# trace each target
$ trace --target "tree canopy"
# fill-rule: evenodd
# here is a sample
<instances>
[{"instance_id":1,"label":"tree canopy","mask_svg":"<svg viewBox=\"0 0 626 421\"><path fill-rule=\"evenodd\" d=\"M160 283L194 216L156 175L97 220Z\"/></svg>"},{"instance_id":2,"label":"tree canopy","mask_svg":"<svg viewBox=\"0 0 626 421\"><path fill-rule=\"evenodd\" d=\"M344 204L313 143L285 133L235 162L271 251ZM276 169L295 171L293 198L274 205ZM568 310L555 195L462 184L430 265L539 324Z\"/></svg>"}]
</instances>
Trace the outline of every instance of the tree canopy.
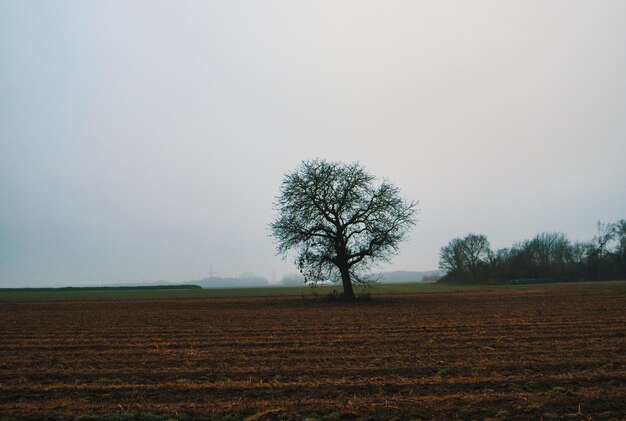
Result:
<instances>
[{"instance_id":1,"label":"tree canopy","mask_svg":"<svg viewBox=\"0 0 626 421\"><path fill-rule=\"evenodd\" d=\"M401 199L399 188L384 180L380 183L359 163L347 164L316 159L302 162L294 171L286 175L282 183L276 205L277 216L271 225L272 234L276 240L278 252L286 257L289 251L296 251L295 263L307 283L314 284L323 281L342 282L345 300L354 300L352 282L368 282L362 275L374 263L386 261L399 252L399 244L406 239L407 233L416 222L417 202Z\"/></svg>"}]
</instances>

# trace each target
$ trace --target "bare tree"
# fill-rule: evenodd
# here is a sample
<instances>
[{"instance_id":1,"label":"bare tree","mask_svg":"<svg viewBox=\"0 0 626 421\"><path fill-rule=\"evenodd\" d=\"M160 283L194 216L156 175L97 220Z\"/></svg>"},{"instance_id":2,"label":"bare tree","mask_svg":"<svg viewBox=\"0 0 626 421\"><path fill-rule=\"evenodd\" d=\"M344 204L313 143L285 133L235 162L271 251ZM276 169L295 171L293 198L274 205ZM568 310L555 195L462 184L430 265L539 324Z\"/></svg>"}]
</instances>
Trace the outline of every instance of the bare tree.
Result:
<instances>
[{"instance_id":1,"label":"bare tree","mask_svg":"<svg viewBox=\"0 0 626 421\"><path fill-rule=\"evenodd\" d=\"M440 256L439 267L453 277L470 277L474 281L478 279L478 270L480 266L486 264L494 258L490 249L490 243L485 235L471 233L462 238L456 238L452 240L440 250Z\"/></svg>"},{"instance_id":2,"label":"bare tree","mask_svg":"<svg viewBox=\"0 0 626 421\"><path fill-rule=\"evenodd\" d=\"M443 270L448 274L460 275L466 271L466 267L464 255L464 246L463 239L459 238L456 238L452 240L445 246L441 248L440 253L439 268Z\"/></svg>"},{"instance_id":3,"label":"bare tree","mask_svg":"<svg viewBox=\"0 0 626 421\"><path fill-rule=\"evenodd\" d=\"M593 238L592 243L595 245L598 258L598 277L602 276L604 260L607 251L608 245L615 237L617 232L613 224L609 223L603 223L599 221L597 223L597 234Z\"/></svg>"},{"instance_id":4,"label":"bare tree","mask_svg":"<svg viewBox=\"0 0 626 421\"><path fill-rule=\"evenodd\" d=\"M560 279L563 275L566 263L571 260L572 251L570 242L565 234L557 232L544 232L537 235L531 240L525 244L528 252L532 258L531 264L537 269L539 274L546 277L554 276Z\"/></svg>"},{"instance_id":5,"label":"bare tree","mask_svg":"<svg viewBox=\"0 0 626 421\"><path fill-rule=\"evenodd\" d=\"M617 222L613 224L614 228L615 237L618 242L617 249L617 254L622 260L626 260L626 219L622 219Z\"/></svg>"},{"instance_id":6,"label":"bare tree","mask_svg":"<svg viewBox=\"0 0 626 421\"><path fill-rule=\"evenodd\" d=\"M477 279L477 272L479 265L486 262L489 256L490 250L490 244L486 236L482 234L477 234L469 233L464 239L464 257L468 268L471 274L473 279Z\"/></svg>"},{"instance_id":7,"label":"bare tree","mask_svg":"<svg viewBox=\"0 0 626 421\"><path fill-rule=\"evenodd\" d=\"M303 161L294 172L285 175L276 204L277 216L271 226L272 235L276 238L278 252L285 258L290 250L295 250L297 254L295 262L307 283L314 284L327 280L335 282L341 280L346 301L355 299L352 282L368 282L361 274L374 263L388 260L399 251L399 244L405 239L409 230L416 222L417 202L405 201L400 197L398 188L386 181L376 184L376 178L365 170L360 164L346 164L319 160Z\"/></svg>"}]
</instances>

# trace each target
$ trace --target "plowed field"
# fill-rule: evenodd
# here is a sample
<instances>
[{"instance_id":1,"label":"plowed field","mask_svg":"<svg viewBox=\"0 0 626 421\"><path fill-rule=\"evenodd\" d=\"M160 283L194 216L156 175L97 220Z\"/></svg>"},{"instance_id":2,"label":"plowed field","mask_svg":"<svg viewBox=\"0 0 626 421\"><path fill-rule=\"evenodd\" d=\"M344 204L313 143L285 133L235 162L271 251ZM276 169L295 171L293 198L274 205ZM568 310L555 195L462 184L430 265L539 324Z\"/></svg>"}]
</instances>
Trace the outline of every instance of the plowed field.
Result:
<instances>
[{"instance_id":1,"label":"plowed field","mask_svg":"<svg viewBox=\"0 0 626 421\"><path fill-rule=\"evenodd\" d=\"M77 302L21 302L0 304L0 418L35 419L199 419L434 419L546 419L555 418L623 420L626 416L626 282L544 285L522 290L487 292L439 293L375 298L370 302L347 304L288 298L237 298Z\"/></svg>"}]
</instances>

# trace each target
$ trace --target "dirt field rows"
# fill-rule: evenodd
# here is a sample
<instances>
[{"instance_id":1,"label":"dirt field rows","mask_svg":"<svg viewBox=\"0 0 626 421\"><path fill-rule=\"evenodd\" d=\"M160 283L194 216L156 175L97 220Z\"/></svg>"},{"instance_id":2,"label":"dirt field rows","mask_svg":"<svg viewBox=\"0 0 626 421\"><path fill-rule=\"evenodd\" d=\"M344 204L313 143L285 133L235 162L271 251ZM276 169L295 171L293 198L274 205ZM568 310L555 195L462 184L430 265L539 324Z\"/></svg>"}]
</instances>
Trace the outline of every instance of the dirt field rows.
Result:
<instances>
[{"instance_id":1,"label":"dirt field rows","mask_svg":"<svg viewBox=\"0 0 626 421\"><path fill-rule=\"evenodd\" d=\"M376 298L371 302L351 304L306 301L295 298L236 298L129 301L0 303L0 418L66 419L155 419L180 418L251 419L485 419L626 419L626 282L598 284L543 285L530 290L428 294Z\"/></svg>"}]
</instances>

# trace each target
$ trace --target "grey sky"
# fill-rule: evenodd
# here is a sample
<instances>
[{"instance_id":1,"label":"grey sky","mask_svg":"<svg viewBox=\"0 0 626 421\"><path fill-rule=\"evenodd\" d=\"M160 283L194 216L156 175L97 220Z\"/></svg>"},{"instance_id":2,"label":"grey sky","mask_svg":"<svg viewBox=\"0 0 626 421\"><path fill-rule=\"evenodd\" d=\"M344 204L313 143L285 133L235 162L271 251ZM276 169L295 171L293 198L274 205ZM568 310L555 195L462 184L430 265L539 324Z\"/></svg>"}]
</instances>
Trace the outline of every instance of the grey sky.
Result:
<instances>
[{"instance_id":1,"label":"grey sky","mask_svg":"<svg viewBox=\"0 0 626 421\"><path fill-rule=\"evenodd\" d=\"M622 1L241 1L0 1L0 287L159 280L188 280L207 276L212 265L216 275L237 275L248 270L268 278L295 270L275 256L268 225L273 216L272 204L283 175L305 158L360 162L376 175L398 184L406 198L420 200L420 221L390 268L412 270L436 269L439 248L452 238L471 232L485 233L496 248L547 231L563 231L573 239L591 239L597 220L611 222L626 216L626 2Z\"/></svg>"}]
</instances>

